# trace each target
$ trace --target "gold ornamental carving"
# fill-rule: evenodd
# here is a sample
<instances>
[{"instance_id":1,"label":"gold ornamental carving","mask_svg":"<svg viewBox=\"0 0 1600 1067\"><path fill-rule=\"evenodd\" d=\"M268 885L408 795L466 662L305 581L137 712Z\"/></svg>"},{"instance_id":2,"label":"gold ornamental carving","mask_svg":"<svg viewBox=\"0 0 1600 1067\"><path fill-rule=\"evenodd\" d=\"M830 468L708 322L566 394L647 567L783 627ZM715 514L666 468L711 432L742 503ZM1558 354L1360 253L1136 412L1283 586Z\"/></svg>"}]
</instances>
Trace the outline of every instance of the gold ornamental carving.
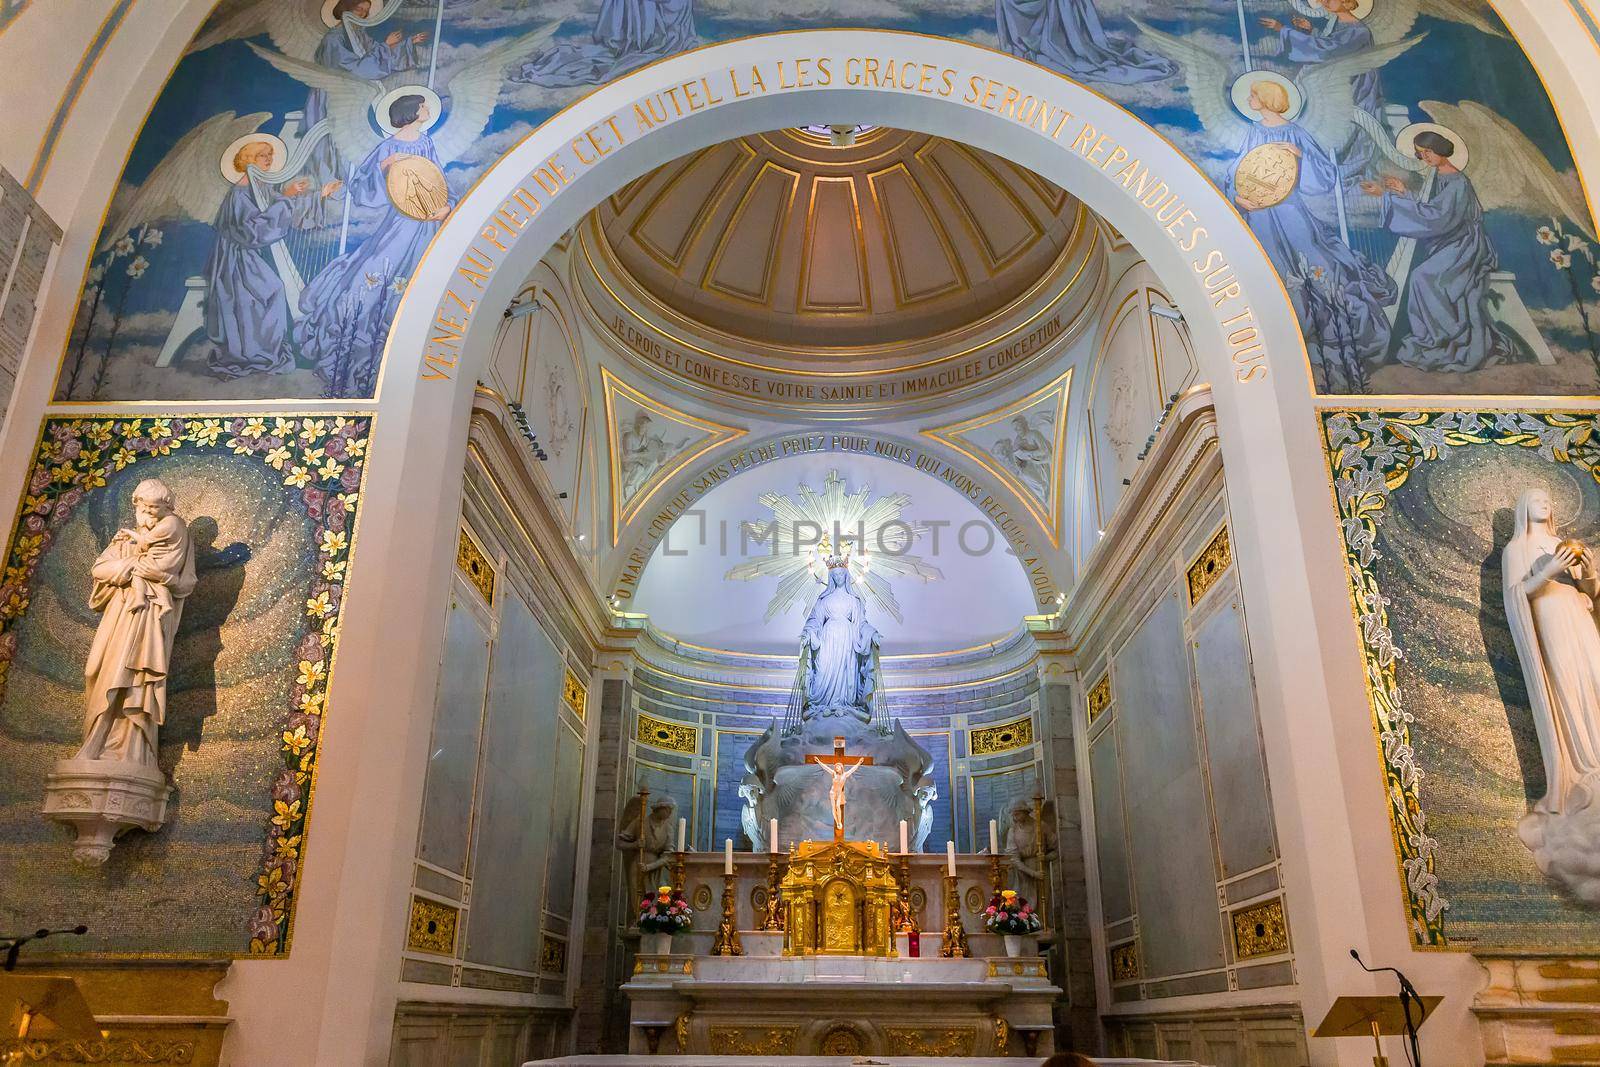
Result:
<instances>
[{"instance_id":1,"label":"gold ornamental carving","mask_svg":"<svg viewBox=\"0 0 1600 1067\"><path fill-rule=\"evenodd\" d=\"M709 1027L708 1040L711 1055L794 1055L799 1031L799 1027L752 1027L723 1025Z\"/></svg>"},{"instance_id":2,"label":"gold ornamental carving","mask_svg":"<svg viewBox=\"0 0 1600 1067\"><path fill-rule=\"evenodd\" d=\"M988 962L988 977L994 978L1007 976L1020 977L1046 977L1045 964L1040 960L992 960Z\"/></svg>"},{"instance_id":3,"label":"gold ornamental carving","mask_svg":"<svg viewBox=\"0 0 1600 1067\"><path fill-rule=\"evenodd\" d=\"M706 911L712 906L714 897L711 887L707 884L702 883L695 888L691 904L696 911Z\"/></svg>"},{"instance_id":4,"label":"gold ornamental carving","mask_svg":"<svg viewBox=\"0 0 1600 1067\"><path fill-rule=\"evenodd\" d=\"M1282 954L1290 951L1286 920L1282 899L1276 898L1233 912L1230 917L1236 959L1242 960Z\"/></svg>"},{"instance_id":5,"label":"gold ornamental carving","mask_svg":"<svg viewBox=\"0 0 1600 1067\"><path fill-rule=\"evenodd\" d=\"M891 928L891 909L899 900L899 888L886 853L878 842L807 842L800 843L789 857L779 894L784 913L784 956L832 954L893 957L898 955Z\"/></svg>"},{"instance_id":6,"label":"gold ornamental carving","mask_svg":"<svg viewBox=\"0 0 1600 1067\"><path fill-rule=\"evenodd\" d=\"M679 1054L688 1054L690 1050L690 1025L692 1018L692 1012L684 1012L677 1016L674 1022L674 1032Z\"/></svg>"},{"instance_id":7,"label":"gold ornamental carving","mask_svg":"<svg viewBox=\"0 0 1600 1067\"><path fill-rule=\"evenodd\" d=\"M1250 201L1257 209L1269 208L1282 203L1294 190L1299 178L1300 159L1296 151L1286 142L1268 142L1248 151L1240 161L1235 176L1235 187L1238 198Z\"/></svg>"},{"instance_id":8,"label":"gold ornamental carving","mask_svg":"<svg viewBox=\"0 0 1600 1067\"><path fill-rule=\"evenodd\" d=\"M1125 982L1137 980L1140 974L1140 960L1136 941L1113 946L1109 951L1111 979L1113 983Z\"/></svg>"},{"instance_id":9,"label":"gold ornamental carving","mask_svg":"<svg viewBox=\"0 0 1600 1067\"><path fill-rule=\"evenodd\" d=\"M1108 670L1089 690L1087 698L1087 715L1088 723L1092 725L1109 706L1112 698L1111 687L1111 676Z\"/></svg>"},{"instance_id":10,"label":"gold ornamental carving","mask_svg":"<svg viewBox=\"0 0 1600 1067\"><path fill-rule=\"evenodd\" d=\"M586 688L575 672L568 668L565 673L563 691L563 700L574 713L581 722L584 718L587 692Z\"/></svg>"},{"instance_id":11,"label":"gold ornamental carving","mask_svg":"<svg viewBox=\"0 0 1600 1067\"><path fill-rule=\"evenodd\" d=\"M116 1065L173 1064L195 1064L196 1047L193 1041L124 1038L114 1037L100 1040L66 1039L0 1039L0 1053L6 1053L6 1062L41 1064L112 1064Z\"/></svg>"},{"instance_id":12,"label":"gold ornamental carving","mask_svg":"<svg viewBox=\"0 0 1600 1067\"><path fill-rule=\"evenodd\" d=\"M818 1044L818 1054L826 1056L858 1056L866 1054L868 1050L866 1039L859 1029L846 1023L834 1026L824 1033Z\"/></svg>"},{"instance_id":13,"label":"gold ornamental carving","mask_svg":"<svg viewBox=\"0 0 1600 1067\"><path fill-rule=\"evenodd\" d=\"M1224 525L1214 536L1200 555L1186 570L1189 603L1195 605L1227 570L1233 561L1228 527Z\"/></svg>"},{"instance_id":14,"label":"gold ornamental carving","mask_svg":"<svg viewBox=\"0 0 1600 1067\"><path fill-rule=\"evenodd\" d=\"M464 528L459 531L457 559L457 567L479 592L487 603L493 604L496 576L494 567Z\"/></svg>"},{"instance_id":15,"label":"gold ornamental carving","mask_svg":"<svg viewBox=\"0 0 1600 1067\"><path fill-rule=\"evenodd\" d=\"M978 886L970 886L965 893L964 900L968 912L973 915L982 914L988 903L988 898Z\"/></svg>"},{"instance_id":16,"label":"gold ornamental carving","mask_svg":"<svg viewBox=\"0 0 1600 1067\"><path fill-rule=\"evenodd\" d=\"M542 937L540 963L540 972L549 974L564 975L566 971L567 942L546 932Z\"/></svg>"},{"instance_id":17,"label":"gold ornamental carving","mask_svg":"<svg viewBox=\"0 0 1600 1067\"><path fill-rule=\"evenodd\" d=\"M413 896L411 901L407 941L408 950L454 956L455 939L459 915L458 909L427 898Z\"/></svg>"},{"instance_id":18,"label":"gold ornamental carving","mask_svg":"<svg viewBox=\"0 0 1600 1067\"><path fill-rule=\"evenodd\" d=\"M971 1056L975 1049L977 1032L970 1028L887 1027L885 1031L888 1054L895 1056Z\"/></svg>"},{"instance_id":19,"label":"gold ornamental carving","mask_svg":"<svg viewBox=\"0 0 1600 1067\"><path fill-rule=\"evenodd\" d=\"M1031 716L1025 716L1008 722L972 730L970 736L970 754L974 757L984 756L1006 752L1033 744L1035 738Z\"/></svg>"},{"instance_id":20,"label":"gold ornamental carving","mask_svg":"<svg viewBox=\"0 0 1600 1067\"><path fill-rule=\"evenodd\" d=\"M658 719L641 712L637 716L636 739L640 742L661 749L693 755L699 753L698 729L693 726Z\"/></svg>"}]
</instances>

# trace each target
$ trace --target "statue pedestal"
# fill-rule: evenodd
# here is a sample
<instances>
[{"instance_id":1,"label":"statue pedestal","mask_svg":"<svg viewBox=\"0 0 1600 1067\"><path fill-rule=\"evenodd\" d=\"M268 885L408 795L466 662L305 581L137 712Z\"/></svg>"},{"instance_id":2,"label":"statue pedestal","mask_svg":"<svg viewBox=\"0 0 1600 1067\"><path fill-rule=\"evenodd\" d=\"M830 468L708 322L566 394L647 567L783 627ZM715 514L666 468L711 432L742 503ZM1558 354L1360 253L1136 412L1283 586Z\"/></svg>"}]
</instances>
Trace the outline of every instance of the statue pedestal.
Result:
<instances>
[{"instance_id":1,"label":"statue pedestal","mask_svg":"<svg viewBox=\"0 0 1600 1067\"><path fill-rule=\"evenodd\" d=\"M134 826L152 832L164 824L170 789L165 776L159 769L131 766L121 761L69 759L58 761L47 778L43 813L50 819L72 826L78 832L73 852L76 861L90 865L103 864L108 858L117 836Z\"/></svg>"}]
</instances>

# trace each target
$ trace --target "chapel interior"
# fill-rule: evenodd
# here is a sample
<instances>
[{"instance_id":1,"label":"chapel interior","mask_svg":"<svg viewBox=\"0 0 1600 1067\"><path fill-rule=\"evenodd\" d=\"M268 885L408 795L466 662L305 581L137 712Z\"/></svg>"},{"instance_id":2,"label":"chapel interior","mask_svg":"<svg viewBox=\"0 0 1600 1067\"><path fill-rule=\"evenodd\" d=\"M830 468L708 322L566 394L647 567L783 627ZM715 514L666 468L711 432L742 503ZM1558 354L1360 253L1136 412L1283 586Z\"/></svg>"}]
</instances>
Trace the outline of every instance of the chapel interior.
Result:
<instances>
[{"instance_id":1,"label":"chapel interior","mask_svg":"<svg viewBox=\"0 0 1600 1067\"><path fill-rule=\"evenodd\" d=\"M182 0L178 2L1 0L0 309L0 501L13 501L0 605L0 1063L402 1067L1020 1064L1245 1067L1600 1064L1600 269L1586 179L1600 163L1600 13L1583 0L1025 0L769 5L749 0Z\"/></svg>"}]
</instances>

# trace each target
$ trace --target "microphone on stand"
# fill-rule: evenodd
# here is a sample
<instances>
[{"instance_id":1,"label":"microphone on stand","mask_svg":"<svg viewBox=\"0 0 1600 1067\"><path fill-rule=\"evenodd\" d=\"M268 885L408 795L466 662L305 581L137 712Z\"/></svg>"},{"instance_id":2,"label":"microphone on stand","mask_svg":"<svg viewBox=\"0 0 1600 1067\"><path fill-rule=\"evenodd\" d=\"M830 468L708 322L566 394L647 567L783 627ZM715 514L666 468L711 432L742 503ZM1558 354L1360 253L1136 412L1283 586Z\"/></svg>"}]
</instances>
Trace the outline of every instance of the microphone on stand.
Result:
<instances>
[{"instance_id":1,"label":"microphone on stand","mask_svg":"<svg viewBox=\"0 0 1600 1067\"><path fill-rule=\"evenodd\" d=\"M1414 1067L1422 1067L1418 1037L1418 1023L1413 1022L1411 1002L1415 1002L1425 1018L1426 1011L1420 995L1404 973L1393 967L1368 967L1355 948L1350 949L1350 956L1368 973L1391 972L1397 976L1400 989L1399 997L1405 1018L1408 1062Z\"/></svg>"}]
</instances>

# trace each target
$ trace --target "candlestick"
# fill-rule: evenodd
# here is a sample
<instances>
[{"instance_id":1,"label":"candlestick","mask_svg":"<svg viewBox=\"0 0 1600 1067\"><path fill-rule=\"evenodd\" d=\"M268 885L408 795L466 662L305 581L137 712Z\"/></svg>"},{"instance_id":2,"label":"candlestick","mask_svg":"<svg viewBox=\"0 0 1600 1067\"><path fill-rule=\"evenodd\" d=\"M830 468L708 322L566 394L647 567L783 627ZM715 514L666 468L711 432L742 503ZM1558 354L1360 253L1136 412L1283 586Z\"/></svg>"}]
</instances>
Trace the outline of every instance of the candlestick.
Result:
<instances>
[{"instance_id":1,"label":"candlestick","mask_svg":"<svg viewBox=\"0 0 1600 1067\"><path fill-rule=\"evenodd\" d=\"M952 878L956 875L955 853L955 849L953 841L947 841L947 876Z\"/></svg>"},{"instance_id":2,"label":"candlestick","mask_svg":"<svg viewBox=\"0 0 1600 1067\"><path fill-rule=\"evenodd\" d=\"M988 822L989 840L989 851L991 855L998 855L999 851L998 840L998 825L996 820L992 819Z\"/></svg>"},{"instance_id":3,"label":"candlestick","mask_svg":"<svg viewBox=\"0 0 1600 1067\"><path fill-rule=\"evenodd\" d=\"M678 818L677 852L685 852L686 838L686 818Z\"/></svg>"},{"instance_id":4,"label":"candlestick","mask_svg":"<svg viewBox=\"0 0 1600 1067\"><path fill-rule=\"evenodd\" d=\"M899 825L899 834L900 852L904 854L909 852L908 825L906 820L900 820Z\"/></svg>"},{"instance_id":5,"label":"candlestick","mask_svg":"<svg viewBox=\"0 0 1600 1067\"><path fill-rule=\"evenodd\" d=\"M769 852L767 902L765 912L764 929L768 931L781 931L785 925L780 901L779 855L775 848ZM773 820L773 831L775 835L776 820Z\"/></svg>"},{"instance_id":6,"label":"candlestick","mask_svg":"<svg viewBox=\"0 0 1600 1067\"><path fill-rule=\"evenodd\" d=\"M990 860L990 877L992 893L998 895L1003 887L1003 876L1001 858L997 855L991 855Z\"/></svg>"},{"instance_id":7,"label":"candlestick","mask_svg":"<svg viewBox=\"0 0 1600 1067\"><path fill-rule=\"evenodd\" d=\"M910 905L909 890L910 886L909 853L903 851L899 858L899 879L898 894L899 926L903 930L908 932L918 930L917 918Z\"/></svg>"},{"instance_id":8,"label":"candlestick","mask_svg":"<svg viewBox=\"0 0 1600 1067\"><path fill-rule=\"evenodd\" d=\"M731 876L734 874L733 851L732 839L728 837L725 841L725 867L724 872L725 876Z\"/></svg>"},{"instance_id":9,"label":"candlestick","mask_svg":"<svg viewBox=\"0 0 1600 1067\"><path fill-rule=\"evenodd\" d=\"M736 880L732 872L731 839L727 843L728 848L722 900L722 918L713 944L713 954L721 956L743 956L743 951L735 914Z\"/></svg>"},{"instance_id":10,"label":"candlestick","mask_svg":"<svg viewBox=\"0 0 1600 1067\"><path fill-rule=\"evenodd\" d=\"M944 878L945 904L946 914L940 955L944 958L967 958L969 954L967 938L962 924L957 881L953 873Z\"/></svg>"},{"instance_id":11,"label":"candlestick","mask_svg":"<svg viewBox=\"0 0 1600 1067\"><path fill-rule=\"evenodd\" d=\"M778 852L778 820L772 817L769 821L769 852L774 853Z\"/></svg>"}]
</instances>

